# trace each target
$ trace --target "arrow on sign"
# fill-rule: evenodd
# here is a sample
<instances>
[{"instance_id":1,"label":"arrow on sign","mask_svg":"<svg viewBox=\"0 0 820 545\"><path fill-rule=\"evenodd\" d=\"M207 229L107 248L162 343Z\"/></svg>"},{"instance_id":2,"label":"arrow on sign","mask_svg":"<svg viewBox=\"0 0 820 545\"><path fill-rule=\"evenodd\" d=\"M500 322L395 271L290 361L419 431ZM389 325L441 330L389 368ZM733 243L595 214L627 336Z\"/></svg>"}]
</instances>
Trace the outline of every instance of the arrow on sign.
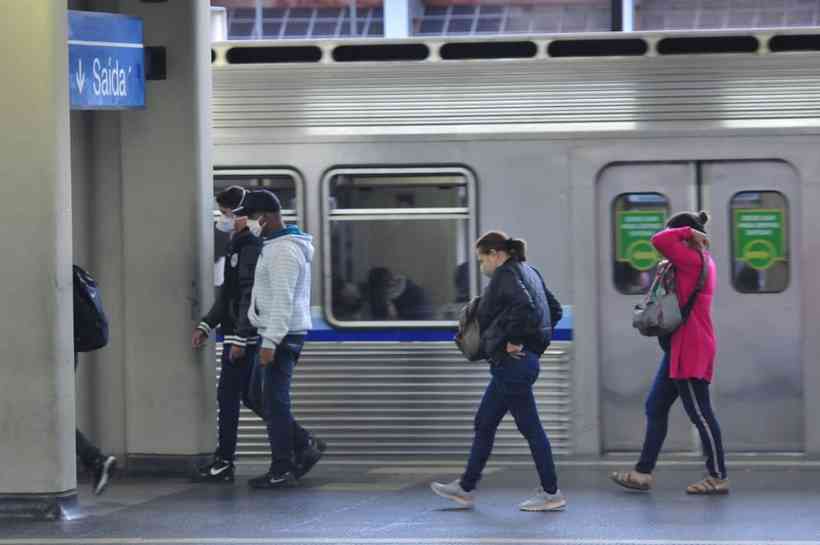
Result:
<instances>
[{"instance_id":1,"label":"arrow on sign","mask_svg":"<svg viewBox=\"0 0 820 545\"><path fill-rule=\"evenodd\" d=\"M75 75L75 79L80 94L84 93L83 92L85 80L82 63L81 59L78 59L78 70Z\"/></svg>"}]
</instances>

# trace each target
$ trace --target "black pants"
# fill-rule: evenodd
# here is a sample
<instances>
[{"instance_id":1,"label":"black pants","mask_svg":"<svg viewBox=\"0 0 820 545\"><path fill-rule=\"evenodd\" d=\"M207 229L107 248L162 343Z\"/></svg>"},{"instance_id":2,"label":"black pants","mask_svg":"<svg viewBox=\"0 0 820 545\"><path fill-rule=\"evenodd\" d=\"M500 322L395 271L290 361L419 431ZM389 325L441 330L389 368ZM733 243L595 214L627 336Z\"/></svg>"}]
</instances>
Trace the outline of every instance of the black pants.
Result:
<instances>
[{"instance_id":1,"label":"black pants","mask_svg":"<svg viewBox=\"0 0 820 545\"><path fill-rule=\"evenodd\" d=\"M249 395L253 367L256 361L258 347L252 344L246 348L244 357L234 362L230 361L231 344L224 344L223 349L220 375L217 392L218 408L218 446L216 455L225 460L233 461L235 457L241 403L261 416L260 411Z\"/></svg>"},{"instance_id":2,"label":"black pants","mask_svg":"<svg viewBox=\"0 0 820 545\"><path fill-rule=\"evenodd\" d=\"M725 479L727 475L720 427L712 409L709 394L709 382L696 379L674 380L669 377L669 354L665 353L646 403L647 427L640 460L636 466L637 471L643 473L652 473L667 433L669 412L676 400L680 398L686 413L697 428L701 438L703 450L706 456L706 468L711 477Z\"/></svg>"},{"instance_id":3,"label":"black pants","mask_svg":"<svg viewBox=\"0 0 820 545\"><path fill-rule=\"evenodd\" d=\"M101 460L103 456L100 450L84 436L80 430L76 428L76 454L79 458L81 462L85 467L90 469ZM78 364L78 355L75 351L75 374Z\"/></svg>"}]
</instances>

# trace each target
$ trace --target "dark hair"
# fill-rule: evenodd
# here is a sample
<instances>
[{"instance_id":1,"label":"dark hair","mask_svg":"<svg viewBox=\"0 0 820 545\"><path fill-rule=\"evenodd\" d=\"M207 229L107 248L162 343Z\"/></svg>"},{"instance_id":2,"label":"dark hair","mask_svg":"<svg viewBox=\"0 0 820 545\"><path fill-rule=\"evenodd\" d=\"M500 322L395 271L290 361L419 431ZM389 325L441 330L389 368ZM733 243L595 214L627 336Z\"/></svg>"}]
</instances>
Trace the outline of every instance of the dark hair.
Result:
<instances>
[{"instance_id":1,"label":"dark hair","mask_svg":"<svg viewBox=\"0 0 820 545\"><path fill-rule=\"evenodd\" d=\"M497 251L504 251L517 261L522 262L526 261L526 244L525 240L508 237L506 233L498 231L490 231L482 236L476 243L475 247L481 254L487 254L494 250Z\"/></svg>"},{"instance_id":2,"label":"dark hair","mask_svg":"<svg viewBox=\"0 0 820 545\"><path fill-rule=\"evenodd\" d=\"M231 186L219 193L216 197L216 201L218 206L232 210L238 208L242 204L247 190L239 186Z\"/></svg>"},{"instance_id":3,"label":"dark hair","mask_svg":"<svg viewBox=\"0 0 820 545\"><path fill-rule=\"evenodd\" d=\"M705 226L709 220L709 216L704 210L698 213L690 212L682 212L675 215L668 220L666 226L670 228L690 227L704 233L706 232Z\"/></svg>"}]
</instances>

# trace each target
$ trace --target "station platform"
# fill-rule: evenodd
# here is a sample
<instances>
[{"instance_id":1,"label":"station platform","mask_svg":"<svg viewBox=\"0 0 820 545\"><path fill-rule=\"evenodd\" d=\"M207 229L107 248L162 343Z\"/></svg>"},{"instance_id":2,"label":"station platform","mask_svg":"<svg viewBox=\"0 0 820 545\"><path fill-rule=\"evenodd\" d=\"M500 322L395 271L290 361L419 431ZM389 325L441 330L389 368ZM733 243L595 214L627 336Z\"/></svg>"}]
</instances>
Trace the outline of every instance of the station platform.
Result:
<instances>
[{"instance_id":1,"label":"station platform","mask_svg":"<svg viewBox=\"0 0 820 545\"><path fill-rule=\"evenodd\" d=\"M529 466L491 466L478 490L475 509L462 510L430 492L429 481L454 479L462 469L458 466L413 466L320 464L294 488L265 491L249 490L247 479L265 470L264 466L240 466L235 484L198 484L178 479L117 478L103 496L94 498L87 483L81 483L79 505L68 520L54 522L0 521L0 545L80 544L99 545L139 544L144 545L205 544L212 545L261 544L349 545L353 544L618 545L820 545L820 462L731 463L732 495L721 497L694 497L684 494L686 485L701 477L701 467L695 463L667 463L658 467L656 489L647 494L619 489L607 480L609 471L628 464L592 461L558 463L560 485L569 500L567 510L559 513L525 513L516 508L537 486L535 470Z\"/></svg>"}]
</instances>

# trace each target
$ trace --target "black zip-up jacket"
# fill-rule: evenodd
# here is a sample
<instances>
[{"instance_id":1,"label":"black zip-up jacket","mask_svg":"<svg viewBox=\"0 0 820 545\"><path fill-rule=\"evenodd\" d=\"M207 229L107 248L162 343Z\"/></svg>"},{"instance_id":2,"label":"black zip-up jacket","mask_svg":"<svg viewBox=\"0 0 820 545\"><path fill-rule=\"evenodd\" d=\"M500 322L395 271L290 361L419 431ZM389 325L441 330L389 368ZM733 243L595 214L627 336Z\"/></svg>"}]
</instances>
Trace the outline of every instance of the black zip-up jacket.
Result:
<instances>
[{"instance_id":1,"label":"black zip-up jacket","mask_svg":"<svg viewBox=\"0 0 820 545\"><path fill-rule=\"evenodd\" d=\"M262 246L262 240L254 237L247 228L233 236L226 246L223 284L220 288L215 302L198 327L208 335L216 326L221 326L225 344L240 346L255 345L258 341L257 332L250 323L248 316L248 309L250 304L256 265Z\"/></svg>"},{"instance_id":2,"label":"black zip-up jacket","mask_svg":"<svg viewBox=\"0 0 820 545\"><path fill-rule=\"evenodd\" d=\"M562 319L562 307L552 293L547 289L539 272L527 264L510 259L496 269L482 296L478 311L478 317L481 334L481 348L484 357L492 362L500 362L506 353L506 343L523 345L525 350L541 355L545 352L551 341L553 325Z\"/></svg>"}]
</instances>

